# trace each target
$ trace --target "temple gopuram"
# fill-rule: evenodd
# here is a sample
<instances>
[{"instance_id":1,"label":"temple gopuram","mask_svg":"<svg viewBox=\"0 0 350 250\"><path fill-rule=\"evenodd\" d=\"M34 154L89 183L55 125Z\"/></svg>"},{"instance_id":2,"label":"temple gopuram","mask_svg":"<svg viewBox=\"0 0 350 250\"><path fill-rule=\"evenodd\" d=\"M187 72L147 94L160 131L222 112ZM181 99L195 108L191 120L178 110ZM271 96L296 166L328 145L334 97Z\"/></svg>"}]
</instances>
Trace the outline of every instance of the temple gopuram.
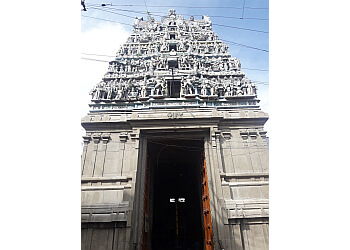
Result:
<instances>
[{"instance_id":1,"label":"temple gopuram","mask_svg":"<svg viewBox=\"0 0 350 250\"><path fill-rule=\"evenodd\" d=\"M106 74L91 90L90 112L80 121L86 132L81 163L81 194L82 250L147 249L218 249L267 250L269 243L269 200L268 148L264 126L269 116L259 107L258 89L241 69L241 61L230 54L227 45L213 32L210 17L204 15L199 21L191 17L188 21L172 9L157 22L150 14L146 20L135 18L131 35L119 49L114 60L110 61Z\"/></svg>"}]
</instances>

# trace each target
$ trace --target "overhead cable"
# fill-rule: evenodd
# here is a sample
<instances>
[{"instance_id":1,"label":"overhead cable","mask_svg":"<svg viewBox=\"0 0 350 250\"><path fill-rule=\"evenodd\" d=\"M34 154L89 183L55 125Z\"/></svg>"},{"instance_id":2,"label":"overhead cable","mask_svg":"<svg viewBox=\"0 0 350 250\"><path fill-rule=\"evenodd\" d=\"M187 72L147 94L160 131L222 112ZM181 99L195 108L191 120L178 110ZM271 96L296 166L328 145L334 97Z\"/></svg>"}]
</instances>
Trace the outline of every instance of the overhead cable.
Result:
<instances>
[{"instance_id":1,"label":"overhead cable","mask_svg":"<svg viewBox=\"0 0 350 250\"><path fill-rule=\"evenodd\" d=\"M189 8L194 9L198 8L199 9L243 9L242 7L226 6L191 6L173 5L148 5L148 7L161 8ZM110 3L108 4L102 4L105 5L116 6L135 7L142 7L145 5L131 4L114 4ZM264 10L268 10L270 8L266 7L243 7L246 9Z\"/></svg>"},{"instance_id":2,"label":"overhead cable","mask_svg":"<svg viewBox=\"0 0 350 250\"><path fill-rule=\"evenodd\" d=\"M226 28L230 28L243 30L248 31L255 32L264 33L268 34L270 32L259 30L246 28L234 26L226 25L222 24L212 23L212 25L218 26ZM114 11L112 11L100 8L92 7L90 8L93 9L106 12L113 14L122 16L134 19L136 17L132 16L119 13L117 13ZM159 15L154 15L157 16L161 16Z\"/></svg>"},{"instance_id":3,"label":"overhead cable","mask_svg":"<svg viewBox=\"0 0 350 250\"><path fill-rule=\"evenodd\" d=\"M217 18L227 18L231 19L248 20L254 20L267 21L270 19L266 18L250 17L240 17L228 16L214 15L210 15L210 17ZM105 4L92 4L88 6L99 7L103 7L109 9L136 13L143 14L143 13L147 14L148 13L144 11L130 10L122 9L113 7L114 5L110 5L111 7ZM153 11L151 12L147 11L150 13L155 16L163 16L167 14L167 12L161 11ZM178 13L179 15L186 16L201 16L203 15L192 14L188 14ZM164 15L157 15L152 13L161 13Z\"/></svg>"},{"instance_id":4,"label":"overhead cable","mask_svg":"<svg viewBox=\"0 0 350 250\"><path fill-rule=\"evenodd\" d=\"M134 26L133 25L120 22L106 19L99 18L83 15L80 16L93 19L105 21L116 23L117 23L130 26Z\"/></svg>"}]
</instances>

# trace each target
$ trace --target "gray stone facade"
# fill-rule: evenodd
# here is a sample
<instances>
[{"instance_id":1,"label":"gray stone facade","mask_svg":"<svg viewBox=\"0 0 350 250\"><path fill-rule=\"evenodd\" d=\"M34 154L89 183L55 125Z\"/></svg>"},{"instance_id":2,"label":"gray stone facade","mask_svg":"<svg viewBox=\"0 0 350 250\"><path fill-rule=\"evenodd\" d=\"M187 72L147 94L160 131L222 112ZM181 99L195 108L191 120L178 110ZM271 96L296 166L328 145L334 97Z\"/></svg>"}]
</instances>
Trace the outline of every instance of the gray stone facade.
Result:
<instances>
[{"instance_id":1,"label":"gray stone facade","mask_svg":"<svg viewBox=\"0 0 350 250\"><path fill-rule=\"evenodd\" d=\"M121 47L103 79L92 90L91 110L82 120L82 125L86 131L82 156L82 187L82 249L153 249L155 233L152 228L156 226L156 199L153 195L157 181L158 166L167 166L171 163L201 165L190 158L201 160L193 151L203 152L206 164L213 241L210 249L268 249L268 218L269 214L268 195L268 149L264 127L269 115L260 110L256 86L245 76L238 59L231 57L226 46L212 30L210 18L205 16L200 20L185 20L172 9L167 16L156 22L151 16L147 21L135 19L133 31L127 42ZM185 150L183 154L171 154L177 150Z\"/></svg>"}]
</instances>

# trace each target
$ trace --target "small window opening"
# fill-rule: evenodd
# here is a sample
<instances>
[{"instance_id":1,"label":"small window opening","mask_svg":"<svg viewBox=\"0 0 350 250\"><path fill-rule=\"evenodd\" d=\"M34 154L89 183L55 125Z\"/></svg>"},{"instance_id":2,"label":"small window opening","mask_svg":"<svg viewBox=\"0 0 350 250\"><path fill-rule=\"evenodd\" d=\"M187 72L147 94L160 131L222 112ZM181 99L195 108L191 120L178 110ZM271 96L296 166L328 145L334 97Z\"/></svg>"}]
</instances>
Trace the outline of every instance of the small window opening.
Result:
<instances>
[{"instance_id":1,"label":"small window opening","mask_svg":"<svg viewBox=\"0 0 350 250\"><path fill-rule=\"evenodd\" d=\"M176 52L177 51L177 47L176 44L169 44L169 51L172 51L173 48Z\"/></svg>"},{"instance_id":2,"label":"small window opening","mask_svg":"<svg viewBox=\"0 0 350 250\"><path fill-rule=\"evenodd\" d=\"M177 80L168 80L167 83L168 87L167 85L168 93L168 97L173 98L179 98L180 96L181 81Z\"/></svg>"}]
</instances>

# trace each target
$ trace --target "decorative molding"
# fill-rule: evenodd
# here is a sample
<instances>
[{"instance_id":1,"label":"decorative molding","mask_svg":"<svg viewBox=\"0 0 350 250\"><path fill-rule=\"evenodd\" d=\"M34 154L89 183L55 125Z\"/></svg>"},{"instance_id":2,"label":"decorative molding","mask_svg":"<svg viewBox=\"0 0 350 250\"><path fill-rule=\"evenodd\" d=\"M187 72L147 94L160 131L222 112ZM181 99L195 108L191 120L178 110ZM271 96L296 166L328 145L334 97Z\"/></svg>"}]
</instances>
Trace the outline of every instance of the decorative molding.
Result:
<instances>
[{"instance_id":1,"label":"decorative molding","mask_svg":"<svg viewBox=\"0 0 350 250\"><path fill-rule=\"evenodd\" d=\"M101 139L101 136L99 135L93 135L92 138L95 144L98 144Z\"/></svg>"},{"instance_id":2,"label":"decorative molding","mask_svg":"<svg viewBox=\"0 0 350 250\"><path fill-rule=\"evenodd\" d=\"M260 131L259 134L263 139L267 139L266 138L267 131Z\"/></svg>"},{"instance_id":3,"label":"decorative molding","mask_svg":"<svg viewBox=\"0 0 350 250\"><path fill-rule=\"evenodd\" d=\"M92 139L91 136L82 136L84 144L88 144L91 140Z\"/></svg>"},{"instance_id":4,"label":"decorative molding","mask_svg":"<svg viewBox=\"0 0 350 250\"><path fill-rule=\"evenodd\" d=\"M101 136L101 138L104 144L107 144L111 138L110 135L110 133L103 133Z\"/></svg>"},{"instance_id":5,"label":"decorative molding","mask_svg":"<svg viewBox=\"0 0 350 250\"><path fill-rule=\"evenodd\" d=\"M126 142L128 138L128 132L122 132L119 134L119 138L121 142Z\"/></svg>"},{"instance_id":6,"label":"decorative molding","mask_svg":"<svg viewBox=\"0 0 350 250\"><path fill-rule=\"evenodd\" d=\"M246 177L246 178L255 177L267 177L267 178L269 177L269 173L261 172L255 172L253 173L222 173L221 172L220 177L229 178Z\"/></svg>"},{"instance_id":7,"label":"decorative molding","mask_svg":"<svg viewBox=\"0 0 350 250\"><path fill-rule=\"evenodd\" d=\"M257 131L251 130L249 132L249 136L254 140L256 140L258 135Z\"/></svg>"},{"instance_id":8,"label":"decorative molding","mask_svg":"<svg viewBox=\"0 0 350 250\"><path fill-rule=\"evenodd\" d=\"M82 177L81 180L82 183L91 182L120 182L132 180L132 176L116 176L112 177Z\"/></svg>"},{"instance_id":9,"label":"decorative molding","mask_svg":"<svg viewBox=\"0 0 350 250\"><path fill-rule=\"evenodd\" d=\"M251 181L247 182L226 182L222 183L222 186L256 186L269 185L269 182L267 181Z\"/></svg>"},{"instance_id":10,"label":"decorative molding","mask_svg":"<svg viewBox=\"0 0 350 250\"><path fill-rule=\"evenodd\" d=\"M228 132L223 131L222 134L224 139L226 140L230 140L232 136L231 132L228 131Z\"/></svg>"},{"instance_id":11,"label":"decorative molding","mask_svg":"<svg viewBox=\"0 0 350 250\"><path fill-rule=\"evenodd\" d=\"M246 131L240 131L240 134L243 140L247 140L248 138L248 134L250 134Z\"/></svg>"},{"instance_id":12,"label":"decorative molding","mask_svg":"<svg viewBox=\"0 0 350 250\"><path fill-rule=\"evenodd\" d=\"M111 185L93 186L83 186L81 187L81 191L89 191L106 190L118 190L131 189L131 184L126 184L128 185Z\"/></svg>"}]
</instances>

